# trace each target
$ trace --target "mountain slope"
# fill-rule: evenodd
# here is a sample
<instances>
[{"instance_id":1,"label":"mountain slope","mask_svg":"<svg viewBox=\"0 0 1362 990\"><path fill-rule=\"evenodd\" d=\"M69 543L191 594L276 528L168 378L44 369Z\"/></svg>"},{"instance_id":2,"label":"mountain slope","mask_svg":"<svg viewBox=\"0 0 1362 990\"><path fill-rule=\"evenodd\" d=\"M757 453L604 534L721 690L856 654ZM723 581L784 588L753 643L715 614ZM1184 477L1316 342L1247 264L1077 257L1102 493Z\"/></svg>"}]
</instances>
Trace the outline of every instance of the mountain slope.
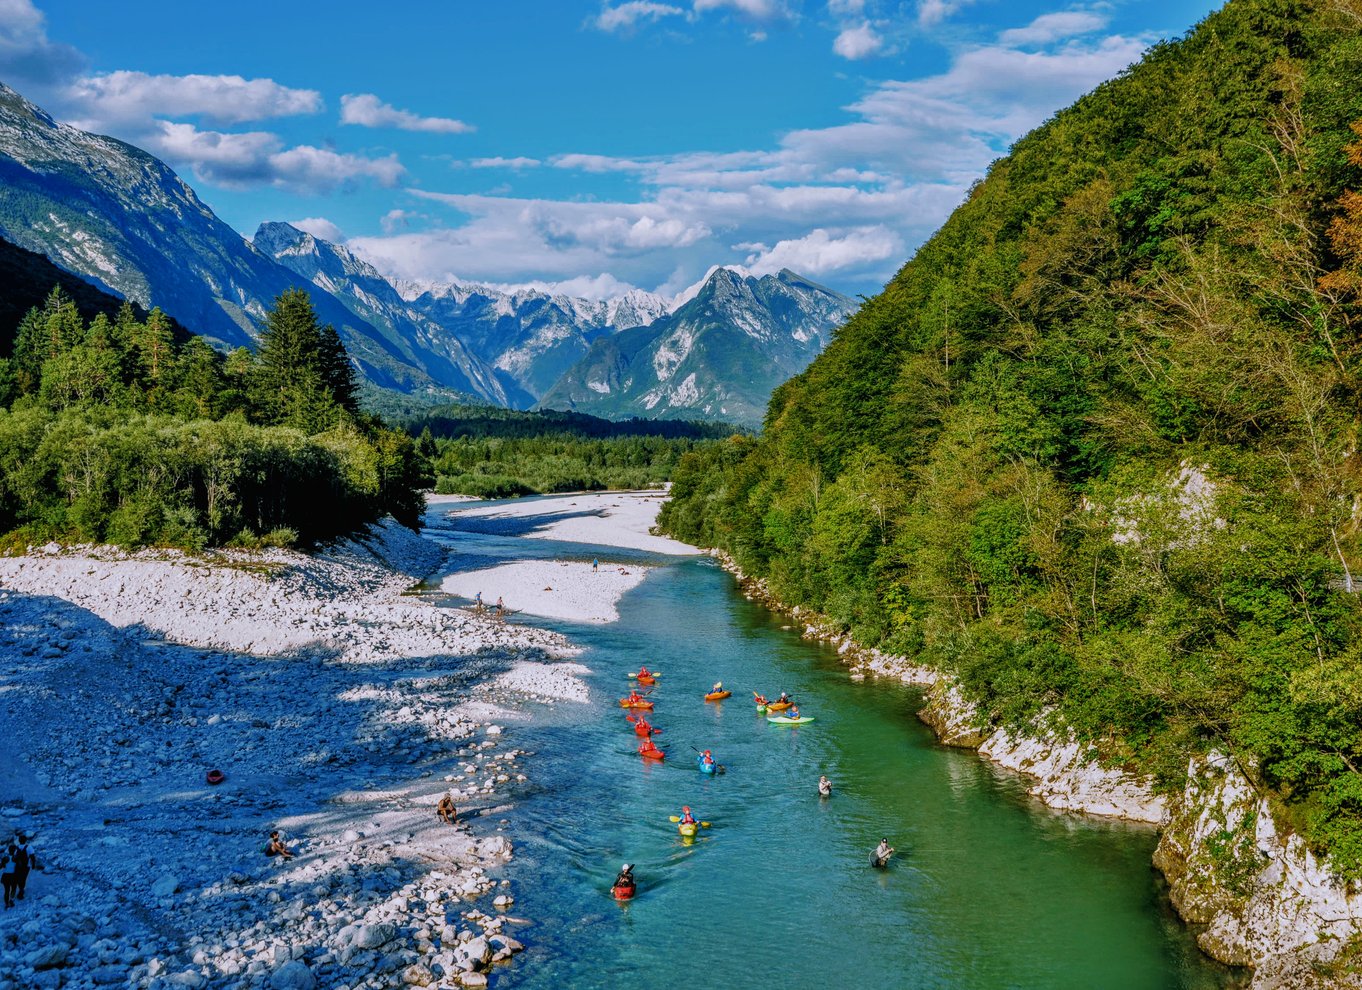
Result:
<instances>
[{"instance_id":1,"label":"mountain slope","mask_svg":"<svg viewBox=\"0 0 1362 990\"><path fill-rule=\"evenodd\" d=\"M856 307L852 300L786 270L760 278L718 267L689 300L672 313L648 325L602 339L540 400L543 408L571 409L603 416L638 415L669 418L711 418L758 426L773 389L805 368L823 348L833 331Z\"/></svg>"},{"instance_id":2,"label":"mountain slope","mask_svg":"<svg viewBox=\"0 0 1362 990\"><path fill-rule=\"evenodd\" d=\"M252 242L254 247L330 296L379 333L402 359L443 385L503 406L524 406L533 400L510 383L503 383L496 370L470 351L458 336L405 303L393 286L373 267L343 248L284 223L274 222L261 224Z\"/></svg>"},{"instance_id":3,"label":"mountain slope","mask_svg":"<svg viewBox=\"0 0 1362 990\"><path fill-rule=\"evenodd\" d=\"M111 138L90 134L58 122L14 91L0 84L0 235L121 296L147 307L159 306L190 329L230 347L252 343L274 298L301 280L258 251L218 218L168 166L146 152ZM337 327L351 357L372 383L405 391L436 387L440 383L406 362L399 348L326 294L313 295L318 316Z\"/></svg>"},{"instance_id":4,"label":"mountain slope","mask_svg":"<svg viewBox=\"0 0 1362 990\"><path fill-rule=\"evenodd\" d=\"M125 301L51 263L46 257L0 239L0 327L0 357L9 354L18 325L29 310L44 303L54 287L59 286L75 303L79 312L88 320L100 312L114 319ZM178 343L187 340L190 334L179 322L170 318L173 339ZM139 321L145 321L147 312L134 302L134 313Z\"/></svg>"}]
</instances>

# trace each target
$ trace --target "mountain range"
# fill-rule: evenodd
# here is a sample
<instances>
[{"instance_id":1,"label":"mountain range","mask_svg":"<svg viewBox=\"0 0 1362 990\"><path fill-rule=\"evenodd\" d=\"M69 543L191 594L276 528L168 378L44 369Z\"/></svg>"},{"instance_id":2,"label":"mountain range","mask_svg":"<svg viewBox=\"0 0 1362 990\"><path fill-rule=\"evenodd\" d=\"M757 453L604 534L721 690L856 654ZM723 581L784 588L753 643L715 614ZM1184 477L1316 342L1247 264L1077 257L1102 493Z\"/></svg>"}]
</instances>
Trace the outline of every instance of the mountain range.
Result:
<instances>
[{"instance_id":1,"label":"mountain range","mask_svg":"<svg viewBox=\"0 0 1362 990\"><path fill-rule=\"evenodd\" d=\"M567 408L608 416L719 418L755 425L775 385L804 369L856 307L854 301L790 272L760 278L722 267L674 299L634 289L611 299L592 300L530 289L511 291L471 284L393 281L351 251L286 223L264 222L250 242L214 214L167 164L130 144L63 124L0 83L0 236L109 292L146 308L155 306L223 348L253 345L275 296L299 284L309 288L319 319L335 326L362 379L379 388L441 400L471 398L511 408Z\"/></svg>"}]
</instances>

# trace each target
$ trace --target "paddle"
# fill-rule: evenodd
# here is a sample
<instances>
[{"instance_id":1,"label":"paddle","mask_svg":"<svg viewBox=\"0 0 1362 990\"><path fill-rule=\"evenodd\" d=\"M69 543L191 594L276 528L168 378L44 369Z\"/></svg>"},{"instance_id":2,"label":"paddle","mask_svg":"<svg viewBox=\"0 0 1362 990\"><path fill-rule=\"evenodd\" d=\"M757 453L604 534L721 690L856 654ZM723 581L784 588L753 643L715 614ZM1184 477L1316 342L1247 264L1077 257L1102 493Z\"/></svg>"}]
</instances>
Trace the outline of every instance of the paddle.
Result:
<instances>
[{"instance_id":1,"label":"paddle","mask_svg":"<svg viewBox=\"0 0 1362 990\"><path fill-rule=\"evenodd\" d=\"M707 821L697 821L696 824L703 828L711 828L711 823ZM674 823L678 823L681 821L680 816L672 815L669 820Z\"/></svg>"},{"instance_id":2,"label":"paddle","mask_svg":"<svg viewBox=\"0 0 1362 990\"><path fill-rule=\"evenodd\" d=\"M626 675L628 679L637 679L639 675L637 672L633 672ZM651 678L655 678L661 675L659 671L652 671L647 676Z\"/></svg>"}]
</instances>

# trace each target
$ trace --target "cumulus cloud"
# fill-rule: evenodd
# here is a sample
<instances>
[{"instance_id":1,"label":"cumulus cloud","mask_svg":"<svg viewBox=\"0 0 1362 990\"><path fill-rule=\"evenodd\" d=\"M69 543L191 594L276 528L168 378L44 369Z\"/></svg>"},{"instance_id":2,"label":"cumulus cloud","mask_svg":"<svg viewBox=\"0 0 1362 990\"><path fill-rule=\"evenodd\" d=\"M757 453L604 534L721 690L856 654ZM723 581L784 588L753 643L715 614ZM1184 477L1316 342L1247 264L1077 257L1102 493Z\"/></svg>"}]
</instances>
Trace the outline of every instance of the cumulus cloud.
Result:
<instances>
[{"instance_id":1,"label":"cumulus cloud","mask_svg":"<svg viewBox=\"0 0 1362 990\"><path fill-rule=\"evenodd\" d=\"M337 244L344 244L345 238L341 229L328 219L320 217L309 217L289 222L292 226L313 236Z\"/></svg>"},{"instance_id":2,"label":"cumulus cloud","mask_svg":"<svg viewBox=\"0 0 1362 990\"><path fill-rule=\"evenodd\" d=\"M1085 35L1104 29L1109 21L1108 17L1096 11L1088 10L1074 10L1044 14L1038 17L1025 27L1004 31L998 40L1005 45L1042 45L1069 38Z\"/></svg>"},{"instance_id":3,"label":"cumulus cloud","mask_svg":"<svg viewBox=\"0 0 1362 990\"><path fill-rule=\"evenodd\" d=\"M391 187L406 173L395 155L374 159L305 145L287 147L277 135L267 132L226 133L199 129L190 123L157 121L155 129L146 132L139 144L175 165L187 165L198 179L232 188L266 185L311 195L346 187L361 179L370 179Z\"/></svg>"},{"instance_id":4,"label":"cumulus cloud","mask_svg":"<svg viewBox=\"0 0 1362 990\"><path fill-rule=\"evenodd\" d=\"M153 75L132 71L117 71L75 80L66 91L64 102L93 123L104 126L120 123L142 121L154 116L165 117L199 116L218 123L231 125L277 117L318 112L323 105L318 91L291 88L266 78L246 79L238 75Z\"/></svg>"},{"instance_id":5,"label":"cumulus cloud","mask_svg":"<svg viewBox=\"0 0 1362 990\"><path fill-rule=\"evenodd\" d=\"M452 134L469 132L475 129L470 125L457 119L437 117L423 117L384 103L374 94L348 94L341 97L341 123L374 128L394 128L408 131Z\"/></svg>"},{"instance_id":6,"label":"cumulus cloud","mask_svg":"<svg viewBox=\"0 0 1362 990\"><path fill-rule=\"evenodd\" d=\"M903 242L885 226L874 226L851 231L836 237L820 227L799 238L779 241L772 248L761 245L739 245L740 248L756 248L746 259L747 267L756 275L770 274L788 268L802 274L819 275L893 258L902 258Z\"/></svg>"},{"instance_id":7,"label":"cumulus cloud","mask_svg":"<svg viewBox=\"0 0 1362 990\"><path fill-rule=\"evenodd\" d=\"M609 32L625 30L632 28L641 21L656 21L663 17L684 15L685 11L679 7L647 0L633 0L612 7L605 6L593 22L598 29Z\"/></svg>"},{"instance_id":8,"label":"cumulus cloud","mask_svg":"<svg viewBox=\"0 0 1362 990\"><path fill-rule=\"evenodd\" d=\"M57 83L84 69L85 60L81 53L70 46L51 42L46 35L45 16L28 0L0 0L0 77L11 83L43 86Z\"/></svg>"},{"instance_id":9,"label":"cumulus cloud","mask_svg":"<svg viewBox=\"0 0 1362 990\"><path fill-rule=\"evenodd\" d=\"M970 4L974 0L918 0L917 9L917 17L919 25L926 27L930 27L940 23L952 16L962 8Z\"/></svg>"},{"instance_id":10,"label":"cumulus cloud","mask_svg":"<svg viewBox=\"0 0 1362 990\"><path fill-rule=\"evenodd\" d=\"M828 0L828 12L837 16L854 16L859 15L863 12L865 5L865 0Z\"/></svg>"},{"instance_id":11,"label":"cumulus cloud","mask_svg":"<svg viewBox=\"0 0 1362 990\"><path fill-rule=\"evenodd\" d=\"M595 276L585 276L555 281L532 280L518 283L489 283L489 287L511 294L530 291L556 295L564 295L598 301L616 298L638 287L620 280L610 273L603 272Z\"/></svg>"},{"instance_id":12,"label":"cumulus cloud","mask_svg":"<svg viewBox=\"0 0 1362 990\"><path fill-rule=\"evenodd\" d=\"M834 40L833 49L836 54L849 60L858 60L874 54L882 48L883 40L868 21L857 25L844 28Z\"/></svg>"}]
</instances>

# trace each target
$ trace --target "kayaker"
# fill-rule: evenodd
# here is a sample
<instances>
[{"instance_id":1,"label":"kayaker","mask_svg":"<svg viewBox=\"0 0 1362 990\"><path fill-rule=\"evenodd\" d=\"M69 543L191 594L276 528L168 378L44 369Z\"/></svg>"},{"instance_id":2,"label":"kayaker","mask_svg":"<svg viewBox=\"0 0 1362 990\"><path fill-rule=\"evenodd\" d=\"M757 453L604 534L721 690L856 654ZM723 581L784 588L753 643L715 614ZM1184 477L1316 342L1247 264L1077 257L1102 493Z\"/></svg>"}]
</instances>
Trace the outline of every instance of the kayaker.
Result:
<instances>
[{"instance_id":1,"label":"kayaker","mask_svg":"<svg viewBox=\"0 0 1362 990\"><path fill-rule=\"evenodd\" d=\"M886 838L882 838L880 843L875 850L875 858L878 864L882 866L886 864L894 852L894 848L890 847Z\"/></svg>"},{"instance_id":2,"label":"kayaker","mask_svg":"<svg viewBox=\"0 0 1362 990\"><path fill-rule=\"evenodd\" d=\"M633 887L636 885L634 877L632 873L633 865L626 863L622 867L613 885L615 887Z\"/></svg>"},{"instance_id":3,"label":"kayaker","mask_svg":"<svg viewBox=\"0 0 1362 990\"><path fill-rule=\"evenodd\" d=\"M818 787L819 793L824 797L830 796L832 792L832 785L829 779L825 775L821 775L819 780Z\"/></svg>"},{"instance_id":4,"label":"kayaker","mask_svg":"<svg viewBox=\"0 0 1362 990\"><path fill-rule=\"evenodd\" d=\"M650 734L639 747L639 754L655 754L660 752L653 740Z\"/></svg>"},{"instance_id":5,"label":"kayaker","mask_svg":"<svg viewBox=\"0 0 1362 990\"><path fill-rule=\"evenodd\" d=\"M647 665L640 665L639 671L637 673L637 678L645 678L653 676L646 666Z\"/></svg>"},{"instance_id":6,"label":"kayaker","mask_svg":"<svg viewBox=\"0 0 1362 990\"><path fill-rule=\"evenodd\" d=\"M800 717L798 706L792 704L787 713L787 717L793 720L798 720Z\"/></svg>"},{"instance_id":7,"label":"kayaker","mask_svg":"<svg viewBox=\"0 0 1362 990\"><path fill-rule=\"evenodd\" d=\"M631 689L630 695L627 699L631 704L641 702L645 700L635 689Z\"/></svg>"},{"instance_id":8,"label":"kayaker","mask_svg":"<svg viewBox=\"0 0 1362 990\"><path fill-rule=\"evenodd\" d=\"M715 761L711 754L711 750L705 750L701 757L701 762L705 767L710 768L714 767Z\"/></svg>"},{"instance_id":9,"label":"kayaker","mask_svg":"<svg viewBox=\"0 0 1362 990\"><path fill-rule=\"evenodd\" d=\"M790 702L789 696L787 692L782 691L778 699L778 703L785 704Z\"/></svg>"},{"instance_id":10,"label":"kayaker","mask_svg":"<svg viewBox=\"0 0 1362 990\"><path fill-rule=\"evenodd\" d=\"M714 685L711 689L710 693L719 693L723 691L723 681L716 681Z\"/></svg>"},{"instance_id":11,"label":"kayaker","mask_svg":"<svg viewBox=\"0 0 1362 990\"><path fill-rule=\"evenodd\" d=\"M759 706L766 706L768 702L764 695L754 692L753 691L755 703Z\"/></svg>"},{"instance_id":12,"label":"kayaker","mask_svg":"<svg viewBox=\"0 0 1362 990\"><path fill-rule=\"evenodd\" d=\"M682 813L680 817L680 824L696 824L696 820L691 813L691 810L689 806L683 806Z\"/></svg>"}]
</instances>

